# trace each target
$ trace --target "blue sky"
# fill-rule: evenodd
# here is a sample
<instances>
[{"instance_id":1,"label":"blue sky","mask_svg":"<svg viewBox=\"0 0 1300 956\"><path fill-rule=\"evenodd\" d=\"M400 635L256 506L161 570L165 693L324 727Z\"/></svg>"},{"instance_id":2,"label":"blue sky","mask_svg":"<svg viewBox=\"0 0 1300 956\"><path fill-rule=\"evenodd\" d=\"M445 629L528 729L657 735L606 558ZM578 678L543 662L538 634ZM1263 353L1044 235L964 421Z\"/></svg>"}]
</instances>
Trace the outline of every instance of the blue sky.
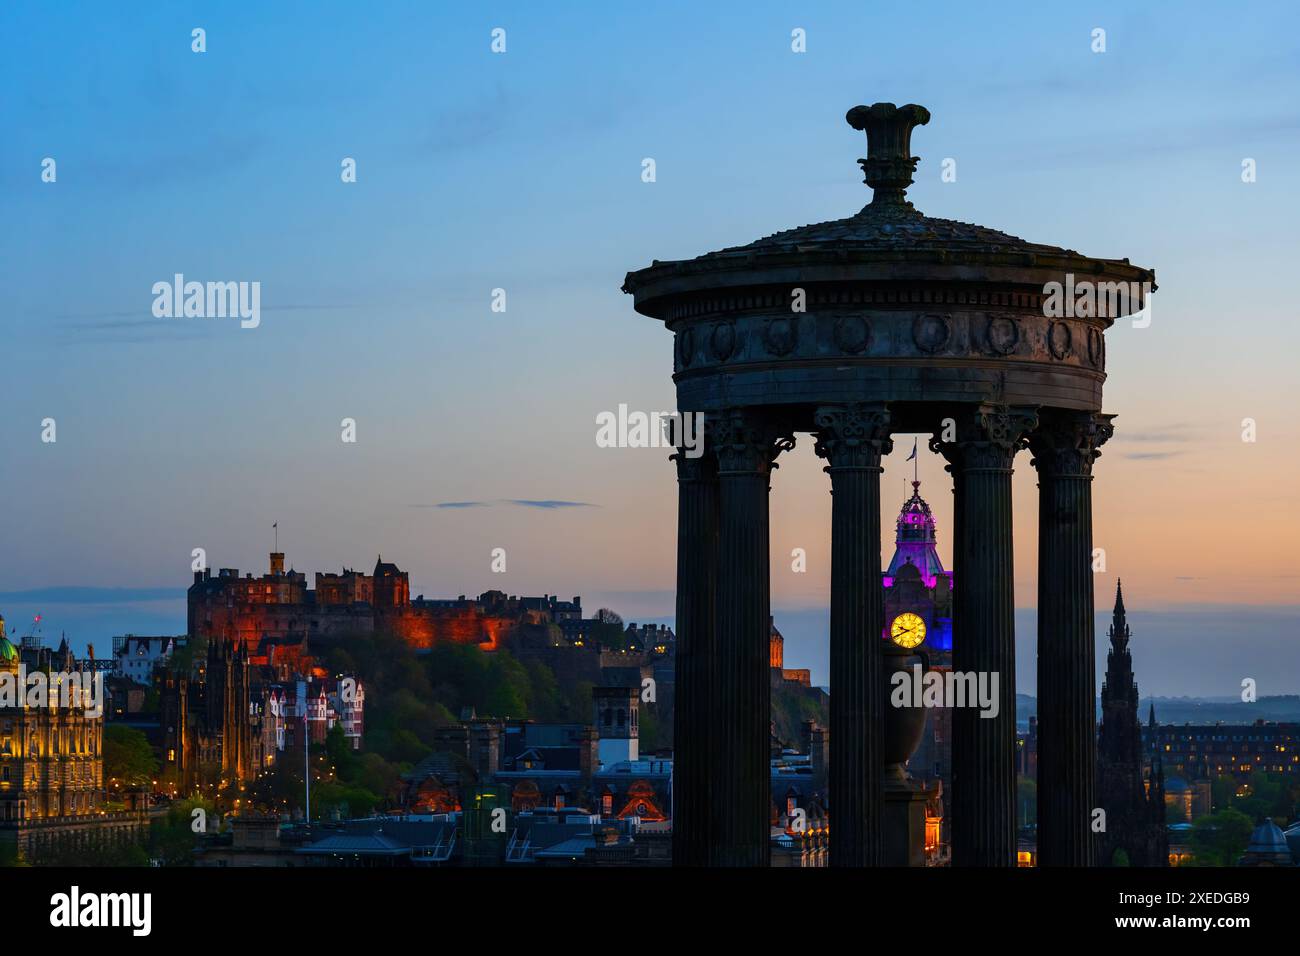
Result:
<instances>
[{"instance_id":1,"label":"blue sky","mask_svg":"<svg viewBox=\"0 0 1300 956\"><path fill-rule=\"evenodd\" d=\"M849 215L870 198L855 162L864 143L842 120L849 106L883 100L926 104L934 118L912 138L922 162L910 196L923 211L1156 268L1160 286L1151 329L1110 332L1107 402L1121 429L1098 468L1098 533L1135 606L1161 614L1186 647L1186 666L1151 657L1143 692L1216 692L1203 664L1224 637L1219 617L1177 618L1190 601L1296 622L1297 459L1296 310L1291 281L1298 214L1300 19L1294 4L1005 4L816 4L329 4L7 4L0 11L0 354L8 360L0 384L0 609L16 624L30 607L17 593L55 587L184 588L193 547L205 547L212 565L263 570L275 520L290 562L303 571L369 565L378 552L411 571L414 591L443 596L501 587L513 593L579 593L635 619L671 614L675 493L671 468L659 451L597 449L593 438L599 410L673 408L670 337L618 291L625 272L659 259L691 256L800 224ZM825 481L806 440L779 474L773 496L773 555L825 551L830 523ZM156 320L152 284L180 272L192 279L260 281L263 317L255 331L228 320ZM774 560L773 600L788 611L792 664L824 668L825 560L795 579ZM110 633L165 628L170 610L46 606L46 625L106 646ZM1026 459L1017 474L1017 603L1033 608L1033 485ZM1241 645L1260 667L1283 656L1291 691L1300 683L1300 660L1269 624ZM921 464L947 556L948 497L937 463ZM1244 415L1260 419L1260 443L1245 449L1236 434ZM1241 508L1269 516L1242 548ZM491 548L510 553L506 581L487 571ZM957 159L957 183L939 182L941 158ZM1257 159L1258 182L1240 182L1241 158ZM357 444L339 441L342 418L358 421ZM358 182L340 182L342 158L357 159ZM507 53L489 51L492 28L506 29ZM43 418L57 420L58 442L39 441ZM790 52L793 28L806 29L808 53ZM491 289L507 289L507 312L490 311ZM40 181L42 158L57 160L57 183ZM192 28L207 30L207 53L191 52ZM1093 28L1107 30L1107 52L1090 52ZM656 159L657 182L640 181L642 158ZM537 507L517 501L571 501L586 507ZM898 502L885 494L886 529ZM1099 580L1099 607L1114 584Z\"/></svg>"}]
</instances>

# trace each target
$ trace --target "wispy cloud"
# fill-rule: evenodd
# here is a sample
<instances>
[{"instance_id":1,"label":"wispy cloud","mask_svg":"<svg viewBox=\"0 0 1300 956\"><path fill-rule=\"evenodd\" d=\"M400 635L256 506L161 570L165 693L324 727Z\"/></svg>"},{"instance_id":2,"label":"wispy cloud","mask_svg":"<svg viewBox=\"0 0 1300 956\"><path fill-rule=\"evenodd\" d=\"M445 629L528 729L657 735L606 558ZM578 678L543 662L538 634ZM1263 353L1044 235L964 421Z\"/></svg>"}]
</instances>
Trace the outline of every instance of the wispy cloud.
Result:
<instances>
[{"instance_id":1,"label":"wispy cloud","mask_svg":"<svg viewBox=\"0 0 1300 956\"><path fill-rule=\"evenodd\" d=\"M1196 426L1188 423L1175 423L1167 425L1158 426L1149 430L1128 431L1121 427L1117 428L1115 434L1111 440L1120 443L1132 442L1139 443L1182 443L1190 441L1195 437L1197 430Z\"/></svg>"},{"instance_id":2,"label":"wispy cloud","mask_svg":"<svg viewBox=\"0 0 1300 956\"><path fill-rule=\"evenodd\" d=\"M506 504L519 507L526 507L544 509L554 509L600 507L595 504L586 502L548 499L498 499L494 501L453 501L430 504L414 504L407 507L422 509L461 509L491 507L497 504Z\"/></svg>"},{"instance_id":3,"label":"wispy cloud","mask_svg":"<svg viewBox=\"0 0 1300 956\"><path fill-rule=\"evenodd\" d=\"M18 604L113 604L185 599L185 589L172 587L158 587L110 588L83 586L54 586L20 591L0 592L0 601Z\"/></svg>"},{"instance_id":4,"label":"wispy cloud","mask_svg":"<svg viewBox=\"0 0 1300 956\"><path fill-rule=\"evenodd\" d=\"M1152 452L1136 452L1124 454L1123 457L1130 460L1162 460L1177 457L1183 455L1184 451L1154 451Z\"/></svg>"},{"instance_id":5,"label":"wispy cloud","mask_svg":"<svg viewBox=\"0 0 1300 956\"><path fill-rule=\"evenodd\" d=\"M1139 429L1133 430L1117 429L1112 441L1120 445L1162 445L1167 447L1159 449L1119 451L1120 456L1129 460L1144 460L1155 461L1164 460L1185 455L1187 449L1196 439L1201 430L1196 424L1182 422L1177 422L1154 426L1146 430Z\"/></svg>"},{"instance_id":6,"label":"wispy cloud","mask_svg":"<svg viewBox=\"0 0 1300 956\"><path fill-rule=\"evenodd\" d=\"M518 506L546 509L599 507L591 503L559 500L542 500L508 499L508 503Z\"/></svg>"},{"instance_id":7,"label":"wispy cloud","mask_svg":"<svg viewBox=\"0 0 1300 956\"><path fill-rule=\"evenodd\" d=\"M478 101L461 109L443 112L432 120L415 146L419 152L434 154L446 154L470 150L502 140L519 118L518 102L507 94L499 83L493 93L479 97Z\"/></svg>"}]
</instances>

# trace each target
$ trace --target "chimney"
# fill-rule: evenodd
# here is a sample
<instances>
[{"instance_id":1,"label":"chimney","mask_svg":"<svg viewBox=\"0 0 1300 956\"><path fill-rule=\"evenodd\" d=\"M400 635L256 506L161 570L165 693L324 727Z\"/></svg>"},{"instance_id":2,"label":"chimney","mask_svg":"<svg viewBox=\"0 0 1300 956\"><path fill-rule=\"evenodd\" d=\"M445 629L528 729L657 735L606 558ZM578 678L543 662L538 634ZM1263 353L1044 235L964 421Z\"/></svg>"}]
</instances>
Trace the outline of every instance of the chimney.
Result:
<instances>
[{"instance_id":1,"label":"chimney","mask_svg":"<svg viewBox=\"0 0 1300 956\"><path fill-rule=\"evenodd\" d=\"M584 726L580 732L579 737L579 753L580 773L583 779L590 780L600 768L599 753L599 737L596 726Z\"/></svg>"},{"instance_id":2,"label":"chimney","mask_svg":"<svg viewBox=\"0 0 1300 956\"><path fill-rule=\"evenodd\" d=\"M483 780L493 777L499 768L500 740L500 727L494 723L486 722L475 722L470 726L470 762L479 778Z\"/></svg>"},{"instance_id":3,"label":"chimney","mask_svg":"<svg viewBox=\"0 0 1300 956\"><path fill-rule=\"evenodd\" d=\"M815 781L825 781L829 759L829 731L813 723L809 730L811 764L813 775Z\"/></svg>"}]
</instances>

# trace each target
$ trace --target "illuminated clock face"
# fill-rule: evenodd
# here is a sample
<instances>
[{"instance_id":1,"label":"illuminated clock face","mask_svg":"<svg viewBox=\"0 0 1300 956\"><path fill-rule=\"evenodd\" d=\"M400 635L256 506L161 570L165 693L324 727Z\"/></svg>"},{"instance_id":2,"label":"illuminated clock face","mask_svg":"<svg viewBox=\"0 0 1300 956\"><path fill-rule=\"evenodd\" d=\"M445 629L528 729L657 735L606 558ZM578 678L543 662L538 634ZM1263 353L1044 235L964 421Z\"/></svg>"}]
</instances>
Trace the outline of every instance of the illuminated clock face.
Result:
<instances>
[{"instance_id":1,"label":"illuminated clock face","mask_svg":"<svg viewBox=\"0 0 1300 956\"><path fill-rule=\"evenodd\" d=\"M916 614L911 612L904 612L894 619L891 626L891 638L898 645L905 648L913 648L919 645L925 640L926 628L924 620Z\"/></svg>"}]
</instances>

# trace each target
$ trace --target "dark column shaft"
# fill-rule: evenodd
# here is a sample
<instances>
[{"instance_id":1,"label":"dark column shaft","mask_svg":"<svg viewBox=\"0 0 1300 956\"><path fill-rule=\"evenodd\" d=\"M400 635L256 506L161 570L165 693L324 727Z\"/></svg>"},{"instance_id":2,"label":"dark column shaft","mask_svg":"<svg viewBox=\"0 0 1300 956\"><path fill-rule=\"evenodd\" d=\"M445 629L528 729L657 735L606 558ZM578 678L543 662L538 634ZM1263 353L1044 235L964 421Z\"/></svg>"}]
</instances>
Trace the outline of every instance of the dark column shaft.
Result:
<instances>
[{"instance_id":1,"label":"dark column shaft","mask_svg":"<svg viewBox=\"0 0 1300 956\"><path fill-rule=\"evenodd\" d=\"M1014 796L1015 690L1014 606L1010 470L960 468L956 477L961 486L956 499L963 510L963 534L954 568L959 576L955 596L954 669L965 674L998 674L998 716L985 718L974 704L953 709L953 783L954 795L953 858L956 865L1003 866L1013 863L1015 844Z\"/></svg>"},{"instance_id":2,"label":"dark column shaft","mask_svg":"<svg viewBox=\"0 0 1300 956\"><path fill-rule=\"evenodd\" d=\"M716 594L718 555L718 487L715 464L710 457L691 459L677 454L679 489L676 619L673 796L673 861L675 865L706 865L712 839L710 826L711 802L709 766L714 750L712 735L718 723L714 672L716 653Z\"/></svg>"},{"instance_id":3,"label":"dark column shaft","mask_svg":"<svg viewBox=\"0 0 1300 956\"><path fill-rule=\"evenodd\" d=\"M949 458L955 483L956 518L953 671L982 681L997 675L997 715L987 718L974 700L953 708L953 815L952 838L954 866L1013 866L1015 861L1015 668L1011 466L1022 436L1035 420L1032 413L984 408L960 424L956 443L936 446Z\"/></svg>"},{"instance_id":4,"label":"dark column shaft","mask_svg":"<svg viewBox=\"0 0 1300 956\"><path fill-rule=\"evenodd\" d=\"M1091 466L1098 453L1095 448L1110 435L1109 417L1063 416L1047 421L1031 439L1039 480L1038 665L1038 861L1040 866L1090 866L1094 863L1095 837L1091 830L1091 815L1095 805L1095 641L1092 542Z\"/></svg>"},{"instance_id":5,"label":"dark column shaft","mask_svg":"<svg viewBox=\"0 0 1300 956\"><path fill-rule=\"evenodd\" d=\"M873 866L882 864L882 748L883 704L881 641L883 618L880 536L880 457L888 451L888 416L883 406L842 406L817 410L818 453L829 461L833 500L830 629L830 763L829 767L830 863L834 866Z\"/></svg>"},{"instance_id":6,"label":"dark column shaft","mask_svg":"<svg viewBox=\"0 0 1300 956\"><path fill-rule=\"evenodd\" d=\"M721 517L720 536L721 568L718 595L718 662L716 688L720 715L718 735L711 758L714 766L713 825L716 841L713 864L727 866L767 866L769 858L770 742L770 682L768 674L768 638L770 630L770 582L768 525L768 476L764 474L723 474L720 480Z\"/></svg>"},{"instance_id":7,"label":"dark column shaft","mask_svg":"<svg viewBox=\"0 0 1300 956\"><path fill-rule=\"evenodd\" d=\"M712 829L711 865L723 866L767 866L770 858L770 697L769 660L770 606L769 525L769 478L775 456L793 441L779 439L770 421L753 413L732 411L709 423L707 434L718 460L720 516L715 685L718 719L716 737L711 741Z\"/></svg>"}]
</instances>

